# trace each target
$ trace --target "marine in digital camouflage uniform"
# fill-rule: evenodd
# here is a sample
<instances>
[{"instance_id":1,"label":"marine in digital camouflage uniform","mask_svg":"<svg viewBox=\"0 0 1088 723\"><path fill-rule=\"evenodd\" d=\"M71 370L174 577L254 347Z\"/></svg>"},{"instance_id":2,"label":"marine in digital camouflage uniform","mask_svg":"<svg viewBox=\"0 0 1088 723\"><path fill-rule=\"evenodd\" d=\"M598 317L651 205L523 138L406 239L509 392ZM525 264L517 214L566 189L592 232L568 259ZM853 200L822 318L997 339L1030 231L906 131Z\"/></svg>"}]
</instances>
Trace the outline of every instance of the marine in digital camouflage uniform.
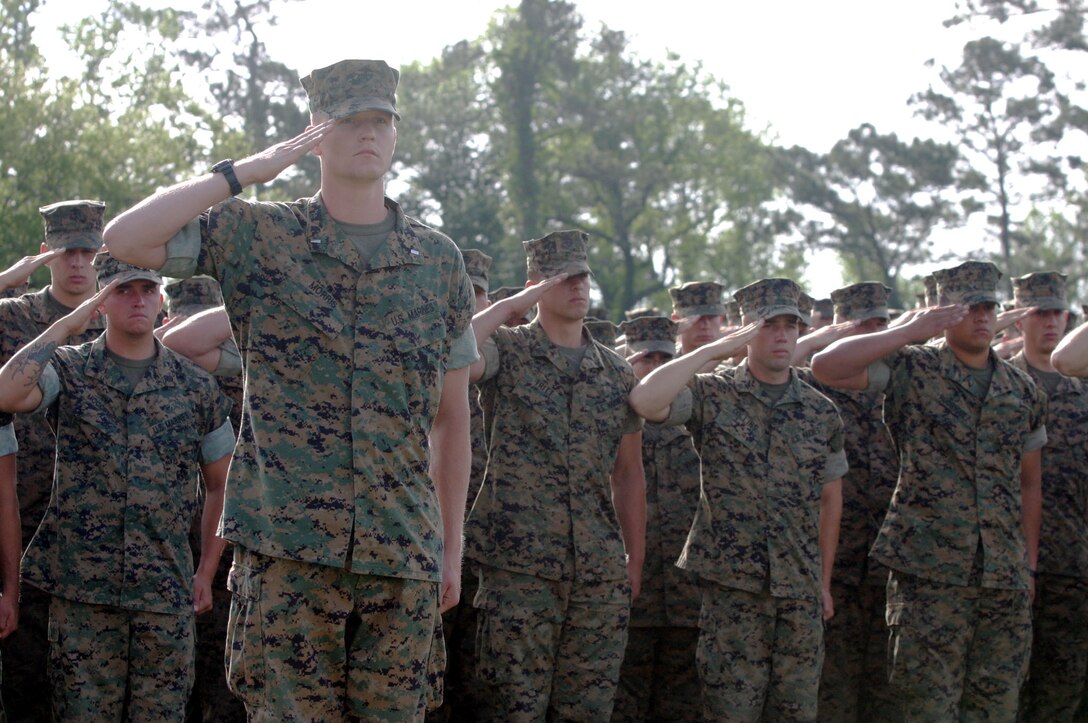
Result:
<instances>
[{"instance_id":1,"label":"marine in digital camouflage uniform","mask_svg":"<svg viewBox=\"0 0 1088 723\"><path fill-rule=\"evenodd\" d=\"M218 563L212 585L213 604L211 609L196 618L195 666L193 690L188 703L187 720L191 722L226 723L245 721L245 709L241 701L229 691L222 658L226 642L231 596L226 584L232 560L232 552L228 543ZM171 328L176 329L181 322L197 314L222 307L224 302L218 282L208 276L195 276L188 279L176 279L165 282L165 307ZM242 403L242 373L240 356L234 337L229 337L219 344L219 358L212 373L219 388L232 402L230 417L234 429L240 428ZM199 564L201 544L200 520L194 517L188 539L194 556L194 564Z\"/></svg>"},{"instance_id":2,"label":"marine in digital camouflage uniform","mask_svg":"<svg viewBox=\"0 0 1088 723\"><path fill-rule=\"evenodd\" d=\"M105 205L99 201L78 200L54 203L41 208L45 233L41 251L65 248L65 254L48 263L52 283L38 291L11 299L0 300L0 363L7 362L19 348L31 341L95 292L95 273L91 265L96 251L101 247ZM2 693L11 722L49 719L49 685L46 673L48 647L47 632L49 596L36 588L27 586L21 590L19 628L0 644L5 663ZM42 415L16 415L15 429L20 445L17 463L22 545L29 543L44 514L54 474L55 435ZM76 345L99 336L104 328L104 319L94 318L84 330L65 342Z\"/></svg>"},{"instance_id":3,"label":"marine in digital camouflage uniform","mask_svg":"<svg viewBox=\"0 0 1088 723\"><path fill-rule=\"evenodd\" d=\"M0 414L0 639L8 637L17 625L19 588L20 584L19 561L22 550L19 534L18 502L15 489L16 483L16 455L18 447L11 416L7 414ZM6 723L7 719L2 696L0 699L0 723ZM0 655L0 682L3 678L2 659Z\"/></svg>"},{"instance_id":4,"label":"marine in digital camouflage uniform","mask_svg":"<svg viewBox=\"0 0 1088 723\"><path fill-rule=\"evenodd\" d=\"M824 638L825 652L820 684L819 719L825 721L862 721L885 720L894 717L895 703L888 689L886 665L888 631L885 622L888 569L867 557L883 521L898 475L898 458L890 435L882 420L884 394L831 388L818 382L808 369L797 369L799 376L835 403L844 427L844 444L849 470L842 480L843 509L831 591L836 615L825 624ZM888 327L888 287L878 282L861 282L831 292L835 325L853 321L857 325L852 333L871 333Z\"/></svg>"},{"instance_id":5,"label":"marine in digital camouflage uniform","mask_svg":"<svg viewBox=\"0 0 1088 723\"><path fill-rule=\"evenodd\" d=\"M484 483L466 524L466 555L481 566L480 588L474 601L480 615L477 637L478 676L486 696L485 718L502 721L609 720L625 644L631 595L638 592L644 549L645 491L641 460L641 420L627 407L627 396L636 381L628 363L589 335L582 323L588 308L589 286L585 233L564 230L525 243L530 286L520 294L497 303L472 321L483 358L472 368L473 379L479 382L489 457ZM538 320L518 328L499 328L502 321L534 304L538 305Z\"/></svg>"},{"instance_id":6,"label":"marine in digital camouflage uniform","mask_svg":"<svg viewBox=\"0 0 1088 723\"><path fill-rule=\"evenodd\" d=\"M197 505L197 489L203 476L207 499L202 515L204 532L213 532L221 514L226 473L234 438L228 415L230 404L207 373L159 344L152 333L161 307L161 279L153 272L119 263L104 253L94 261L103 290L52 326L14 356L0 372L0 403L7 412L46 412L57 434L55 479L46 513L21 562L23 581L49 593L49 666L54 718L63 721L108 720L182 720L192 681L194 611L211 604L211 581L222 542L209 533L203 547L204 565L194 568L186 534ZM108 329L97 340L74 347L57 345L91 318L98 304L104 309Z\"/></svg>"},{"instance_id":7,"label":"marine in digital camouflage uniform","mask_svg":"<svg viewBox=\"0 0 1088 723\"><path fill-rule=\"evenodd\" d=\"M472 603L478 587L478 569L469 560L463 563L461 596L459 604L442 614L443 635L447 652L447 663L444 684L444 697L441 707L427 714L427 721L469 721L478 718L479 705L477 693L479 686L475 679L475 646L477 615ZM479 491L487 462L487 450L484 437L483 416L478 400L478 389L471 385L469 391L472 466L468 489L466 515ZM476 249L462 249L467 274L474 290L476 314L484 310L491 304L489 297L491 257Z\"/></svg>"},{"instance_id":8,"label":"marine in digital camouflage uniform","mask_svg":"<svg viewBox=\"0 0 1088 723\"><path fill-rule=\"evenodd\" d=\"M1049 356L1063 336L1068 309L1065 275L1055 272L1038 272L1014 279L1015 308L1032 308L1032 312L1018 323L1023 334L1024 348L1010 363L1028 374L1048 396L1047 443L1042 452L1043 504L1033 616L1032 652L1028 679L1021 693L1020 716L1023 721L1077 721L1078 708L1084 704L1088 674L1088 475L1088 388L1082 380L1063 376L1052 367Z\"/></svg>"},{"instance_id":9,"label":"marine in digital camouflage uniform","mask_svg":"<svg viewBox=\"0 0 1088 723\"><path fill-rule=\"evenodd\" d=\"M722 322L725 311L725 305L723 301L723 286L716 282L705 281L701 282L690 282L668 289L673 303L672 319L680 323L678 334L678 353L685 354L720 338Z\"/></svg>"},{"instance_id":10,"label":"marine in digital camouflage uniform","mask_svg":"<svg viewBox=\"0 0 1088 723\"><path fill-rule=\"evenodd\" d=\"M1036 560L1040 507L1040 450L1046 440L1046 399L1026 374L997 358L990 348L996 322L996 286L1001 273L989 262L970 262L936 272L939 305L888 331L844 339L814 357L813 372L828 385L885 392L884 418L899 451L900 475L889 508L870 556L891 569L887 592L890 681L903 717L909 720L1012 720L1016 715L1019 690L1026 674L1031 644L1030 585ZM939 347L922 344L943 330L945 343Z\"/></svg>"},{"instance_id":11,"label":"marine in digital camouflage uniform","mask_svg":"<svg viewBox=\"0 0 1088 723\"><path fill-rule=\"evenodd\" d=\"M627 644L613 711L612 721L675 721L698 720L702 712L701 688L695 662L701 594L695 576L675 566L691 526L699 496L699 461L687 432L681 427L649 424L644 428L642 450L647 502L646 547L641 593L632 605ZM644 316L625 322L622 326L635 375L639 379L675 356L677 323L663 316Z\"/></svg>"},{"instance_id":12,"label":"marine in digital camouflage uniform","mask_svg":"<svg viewBox=\"0 0 1088 723\"><path fill-rule=\"evenodd\" d=\"M698 509L678 565L700 577L702 590L697 663L703 686L704 720L815 720L824 616L832 614L829 586L841 501L841 477L846 471L842 425L834 405L797 376L789 366L803 316L797 306L801 290L789 279L763 279L736 292L746 327L664 366L641 381L630 402L647 419L688 426L701 461L701 491ZM695 374L706 362L724 358L746 343L748 356L732 373Z\"/></svg>"},{"instance_id":13,"label":"marine in digital camouflage uniform","mask_svg":"<svg viewBox=\"0 0 1088 723\"><path fill-rule=\"evenodd\" d=\"M230 688L245 702L250 720L421 719L427 706L437 706L445 655L439 633L440 605L455 605L459 595L461 529L469 470L467 367L477 356L471 332L472 291L459 250L447 237L411 218L383 192L395 145L397 71L381 61L346 59L302 78L310 103L312 125L300 135L237 162L216 164L212 173L167 189L111 221L104 235L112 252L179 278L202 272L219 280L245 368L245 406L224 512L222 535L236 546L228 583L233 595L227 656ZM314 197L287 204L253 202L230 197L249 184L271 180L311 150L321 159L322 188Z\"/></svg>"}]
</instances>

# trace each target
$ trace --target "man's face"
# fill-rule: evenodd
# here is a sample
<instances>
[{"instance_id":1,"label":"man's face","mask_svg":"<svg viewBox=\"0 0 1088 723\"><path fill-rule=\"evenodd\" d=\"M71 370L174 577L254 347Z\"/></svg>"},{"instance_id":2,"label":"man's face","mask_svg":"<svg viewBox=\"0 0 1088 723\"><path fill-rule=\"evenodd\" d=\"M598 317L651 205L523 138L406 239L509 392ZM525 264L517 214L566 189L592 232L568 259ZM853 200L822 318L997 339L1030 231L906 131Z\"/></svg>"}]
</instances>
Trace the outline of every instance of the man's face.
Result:
<instances>
[{"instance_id":1,"label":"man's face","mask_svg":"<svg viewBox=\"0 0 1088 723\"><path fill-rule=\"evenodd\" d=\"M945 330L945 337L947 342L951 347L968 353L977 354L989 349L993 341L997 312L997 304L989 301L970 305L967 315L957 324Z\"/></svg>"},{"instance_id":2,"label":"man's face","mask_svg":"<svg viewBox=\"0 0 1088 723\"><path fill-rule=\"evenodd\" d=\"M96 251L88 249L68 249L60 256L47 263L51 276L51 285L54 291L58 291L63 295L79 297L94 293L97 276L93 266L93 262ZM49 251L48 247L43 244L41 248L42 252Z\"/></svg>"},{"instance_id":3,"label":"man's face","mask_svg":"<svg viewBox=\"0 0 1088 723\"><path fill-rule=\"evenodd\" d=\"M538 301L538 308L541 314L546 314L566 320L572 321L584 319L588 312L590 301L590 282L588 273L581 273L569 277L544 293Z\"/></svg>"},{"instance_id":4,"label":"man's face","mask_svg":"<svg viewBox=\"0 0 1088 723\"><path fill-rule=\"evenodd\" d=\"M681 345L682 351L686 353L717 340L721 334L722 315L703 315L694 318L693 324L680 332L678 338Z\"/></svg>"},{"instance_id":5,"label":"man's face","mask_svg":"<svg viewBox=\"0 0 1088 723\"><path fill-rule=\"evenodd\" d=\"M762 372L766 376L788 370L798 339L801 324L799 319L791 314L780 314L765 320L757 335L748 344L748 365L758 374Z\"/></svg>"},{"instance_id":6,"label":"man's face","mask_svg":"<svg viewBox=\"0 0 1088 723\"><path fill-rule=\"evenodd\" d=\"M329 132L314 150L315 155L321 156L324 172L349 180L364 181L380 180L390 168L397 138L397 134L392 113L380 111L362 111L351 116L337 120ZM314 122L319 122L320 116L315 116Z\"/></svg>"},{"instance_id":7,"label":"man's face","mask_svg":"<svg viewBox=\"0 0 1088 723\"><path fill-rule=\"evenodd\" d=\"M889 324L889 320L885 318L876 317L863 320L857 326L857 334L861 335L886 330Z\"/></svg>"},{"instance_id":8,"label":"man's face","mask_svg":"<svg viewBox=\"0 0 1088 723\"><path fill-rule=\"evenodd\" d=\"M1067 322L1068 312L1060 309L1040 310L1036 309L1021 319L1017 324L1023 335L1025 348L1032 353L1049 355L1062 339Z\"/></svg>"},{"instance_id":9,"label":"man's face","mask_svg":"<svg viewBox=\"0 0 1088 723\"><path fill-rule=\"evenodd\" d=\"M641 380L651 372L672 359L674 357L664 352L656 351L645 354L632 363L632 368L637 379Z\"/></svg>"},{"instance_id":10,"label":"man's face","mask_svg":"<svg viewBox=\"0 0 1088 723\"><path fill-rule=\"evenodd\" d=\"M108 327L114 331L123 333L130 336L139 336L152 333L163 301L159 285L149 280L139 279L118 285L106 298L104 304Z\"/></svg>"}]
</instances>

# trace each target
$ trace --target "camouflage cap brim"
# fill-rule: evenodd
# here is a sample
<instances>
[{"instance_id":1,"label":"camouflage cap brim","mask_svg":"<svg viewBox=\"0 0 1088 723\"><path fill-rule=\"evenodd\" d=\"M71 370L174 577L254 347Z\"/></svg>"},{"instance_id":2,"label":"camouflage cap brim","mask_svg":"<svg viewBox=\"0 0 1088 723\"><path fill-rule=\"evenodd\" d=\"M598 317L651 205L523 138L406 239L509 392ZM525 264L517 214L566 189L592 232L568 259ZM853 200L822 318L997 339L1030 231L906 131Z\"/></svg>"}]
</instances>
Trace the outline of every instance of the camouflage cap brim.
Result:
<instances>
[{"instance_id":1,"label":"camouflage cap brim","mask_svg":"<svg viewBox=\"0 0 1088 723\"><path fill-rule=\"evenodd\" d=\"M153 271L142 269L128 270L122 271L111 276L105 276L99 275L98 279L100 286L104 286L116 280L121 284L136 280L146 280L151 281L159 285L163 283L160 275Z\"/></svg>"},{"instance_id":2,"label":"camouflage cap brim","mask_svg":"<svg viewBox=\"0 0 1088 723\"><path fill-rule=\"evenodd\" d=\"M863 321L876 318L890 320L891 315L888 307L874 307L872 308L855 311L843 316L842 321ZM837 322L840 319L836 318Z\"/></svg>"},{"instance_id":3,"label":"camouflage cap brim","mask_svg":"<svg viewBox=\"0 0 1088 723\"><path fill-rule=\"evenodd\" d=\"M980 291L970 291L959 294L961 300L958 302L954 302L968 305L972 305L986 303L991 303L1000 305L1000 301L996 293L991 291L978 290Z\"/></svg>"},{"instance_id":4,"label":"camouflage cap brim","mask_svg":"<svg viewBox=\"0 0 1088 723\"><path fill-rule=\"evenodd\" d=\"M489 286L488 279L482 276L468 275L471 284L475 287L479 287L485 294L489 293Z\"/></svg>"},{"instance_id":5,"label":"camouflage cap brim","mask_svg":"<svg viewBox=\"0 0 1088 723\"><path fill-rule=\"evenodd\" d=\"M574 260L554 265L550 264L545 264L537 269L544 278L550 278L565 273L572 275L577 275L585 273L591 274L592 272L587 262L579 260Z\"/></svg>"},{"instance_id":6,"label":"camouflage cap brim","mask_svg":"<svg viewBox=\"0 0 1088 723\"><path fill-rule=\"evenodd\" d=\"M681 318L685 318L707 316L725 316L726 310L725 305L719 305L714 304L710 305L701 305L681 307L676 308L674 313Z\"/></svg>"},{"instance_id":7,"label":"camouflage cap brim","mask_svg":"<svg viewBox=\"0 0 1088 723\"><path fill-rule=\"evenodd\" d=\"M798 307L786 305L777 305L775 306L762 307L757 310L757 317L764 320L770 319L782 315L791 315L797 317L800 321L806 325L811 325L811 318L806 314L800 311Z\"/></svg>"},{"instance_id":8,"label":"camouflage cap brim","mask_svg":"<svg viewBox=\"0 0 1088 723\"><path fill-rule=\"evenodd\" d=\"M1055 297L1037 297L1033 298L1021 299L1016 300L1014 308L1036 308L1040 310L1062 310L1066 311L1070 310L1070 306L1065 300Z\"/></svg>"},{"instance_id":9,"label":"camouflage cap brim","mask_svg":"<svg viewBox=\"0 0 1088 723\"><path fill-rule=\"evenodd\" d=\"M676 347L675 343L665 340L630 341L627 345L627 350L633 353L645 352L649 353L656 352L668 354L670 356L675 356L676 352Z\"/></svg>"},{"instance_id":10,"label":"camouflage cap brim","mask_svg":"<svg viewBox=\"0 0 1088 723\"><path fill-rule=\"evenodd\" d=\"M364 111L380 111L390 113L396 120L401 120L401 116L388 100L380 97L363 97L359 98L351 98L331 105L324 111L334 119L343 119Z\"/></svg>"},{"instance_id":11,"label":"camouflage cap brim","mask_svg":"<svg viewBox=\"0 0 1088 723\"><path fill-rule=\"evenodd\" d=\"M78 232L63 232L46 234L45 245L51 249L62 248L66 250L75 249L84 249L97 251L103 244L103 238L101 232L91 231L82 231Z\"/></svg>"}]
</instances>

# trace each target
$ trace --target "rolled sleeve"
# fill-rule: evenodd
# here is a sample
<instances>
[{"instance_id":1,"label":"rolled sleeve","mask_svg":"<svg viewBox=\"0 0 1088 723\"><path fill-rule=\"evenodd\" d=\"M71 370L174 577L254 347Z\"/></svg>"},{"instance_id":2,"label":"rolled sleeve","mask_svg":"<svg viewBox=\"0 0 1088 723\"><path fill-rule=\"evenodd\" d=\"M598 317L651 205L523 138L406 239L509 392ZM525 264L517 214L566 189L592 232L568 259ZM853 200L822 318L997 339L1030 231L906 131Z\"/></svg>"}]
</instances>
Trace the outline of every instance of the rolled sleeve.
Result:
<instances>
[{"instance_id":1,"label":"rolled sleeve","mask_svg":"<svg viewBox=\"0 0 1088 723\"><path fill-rule=\"evenodd\" d=\"M6 456L14 454L18 451L18 445L13 424L11 422L0 427L0 456Z\"/></svg>"},{"instance_id":2,"label":"rolled sleeve","mask_svg":"<svg viewBox=\"0 0 1088 723\"><path fill-rule=\"evenodd\" d=\"M827 459L824 467L823 478L823 483L826 484L842 478L848 472L849 466L845 450L840 450L831 454Z\"/></svg>"},{"instance_id":3,"label":"rolled sleeve","mask_svg":"<svg viewBox=\"0 0 1088 723\"><path fill-rule=\"evenodd\" d=\"M686 423L691 420L694 408L693 393L691 387L685 386L670 404L668 416L657 425L664 427L678 426Z\"/></svg>"},{"instance_id":4,"label":"rolled sleeve","mask_svg":"<svg viewBox=\"0 0 1088 723\"><path fill-rule=\"evenodd\" d=\"M891 368L887 360L880 359L871 363L868 367L868 383L866 391L869 394L876 394L884 391L888 385L891 377Z\"/></svg>"},{"instance_id":5,"label":"rolled sleeve","mask_svg":"<svg viewBox=\"0 0 1088 723\"><path fill-rule=\"evenodd\" d=\"M488 338L479 346L479 352L482 356L485 363L485 367L480 382L488 380L497 375L501 365L500 354L497 344L493 338Z\"/></svg>"},{"instance_id":6,"label":"rolled sleeve","mask_svg":"<svg viewBox=\"0 0 1088 723\"><path fill-rule=\"evenodd\" d=\"M236 439L231 421L227 419L224 423L204 437L201 443L201 461L206 464L215 462L233 451Z\"/></svg>"},{"instance_id":7,"label":"rolled sleeve","mask_svg":"<svg viewBox=\"0 0 1088 723\"><path fill-rule=\"evenodd\" d=\"M199 218L195 218L178 231L167 243L166 248L167 259L159 271L165 276L180 279L190 278L195 274L201 247L201 227Z\"/></svg>"},{"instance_id":8,"label":"rolled sleeve","mask_svg":"<svg viewBox=\"0 0 1088 723\"><path fill-rule=\"evenodd\" d=\"M1047 433L1045 425L1041 425L1028 433L1024 438L1022 448L1022 452L1026 453L1036 451L1043 448L1046 444L1047 440Z\"/></svg>"},{"instance_id":9,"label":"rolled sleeve","mask_svg":"<svg viewBox=\"0 0 1088 723\"><path fill-rule=\"evenodd\" d=\"M42 400L36 409L31 413L38 414L45 412L56 400L60 394L61 386L61 382L59 376L51 362L44 369L38 381L38 386L42 396Z\"/></svg>"},{"instance_id":10,"label":"rolled sleeve","mask_svg":"<svg viewBox=\"0 0 1088 723\"><path fill-rule=\"evenodd\" d=\"M448 370L464 368L476 362L480 357L477 347L474 333L470 325L452 344L446 366Z\"/></svg>"},{"instance_id":11,"label":"rolled sleeve","mask_svg":"<svg viewBox=\"0 0 1088 723\"><path fill-rule=\"evenodd\" d=\"M233 339L226 339L219 345L220 355L219 360L215 369L213 375L219 377L231 377L240 375L242 372L242 363L239 349Z\"/></svg>"}]
</instances>

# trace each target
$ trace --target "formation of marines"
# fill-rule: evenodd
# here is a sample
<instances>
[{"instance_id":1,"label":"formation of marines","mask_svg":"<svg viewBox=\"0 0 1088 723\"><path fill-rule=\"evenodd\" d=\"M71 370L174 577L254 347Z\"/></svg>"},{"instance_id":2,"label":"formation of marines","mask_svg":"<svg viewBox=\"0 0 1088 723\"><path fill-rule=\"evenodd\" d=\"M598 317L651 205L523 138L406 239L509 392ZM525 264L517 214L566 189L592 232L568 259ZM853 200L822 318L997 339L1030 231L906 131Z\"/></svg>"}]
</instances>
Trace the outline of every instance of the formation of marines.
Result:
<instances>
[{"instance_id":1,"label":"formation of marines","mask_svg":"<svg viewBox=\"0 0 1088 723\"><path fill-rule=\"evenodd\" d=\"M312 124L297 137L161 191L106 223L103 203L79 200L44 205L42 250L0 273L0 325L0 631L3 672L1 720L340 720L647 721L1088 720L1088 387L1088 331L1072 329L1064 275L1046 271L1013 279L1014 299L1001 311L998 267L974 260L932 273L917 309L895 313L884 284L863 281L814 300L789 278L758 279L731 294L711 280L672 287L672 314L638 308L619 326L592 317L587 234L567 229L525 241L525 285L491 289L489 256L464 248L405 213L383 190L397 138L397 71L380 61L349 59L304 77ZM277 204L238 199L245 187L274 179L309 152L321 160L321 188L312 198ZM45 265L50 285L21 294L32 271Z\"/></svg>"}]
</instances>

